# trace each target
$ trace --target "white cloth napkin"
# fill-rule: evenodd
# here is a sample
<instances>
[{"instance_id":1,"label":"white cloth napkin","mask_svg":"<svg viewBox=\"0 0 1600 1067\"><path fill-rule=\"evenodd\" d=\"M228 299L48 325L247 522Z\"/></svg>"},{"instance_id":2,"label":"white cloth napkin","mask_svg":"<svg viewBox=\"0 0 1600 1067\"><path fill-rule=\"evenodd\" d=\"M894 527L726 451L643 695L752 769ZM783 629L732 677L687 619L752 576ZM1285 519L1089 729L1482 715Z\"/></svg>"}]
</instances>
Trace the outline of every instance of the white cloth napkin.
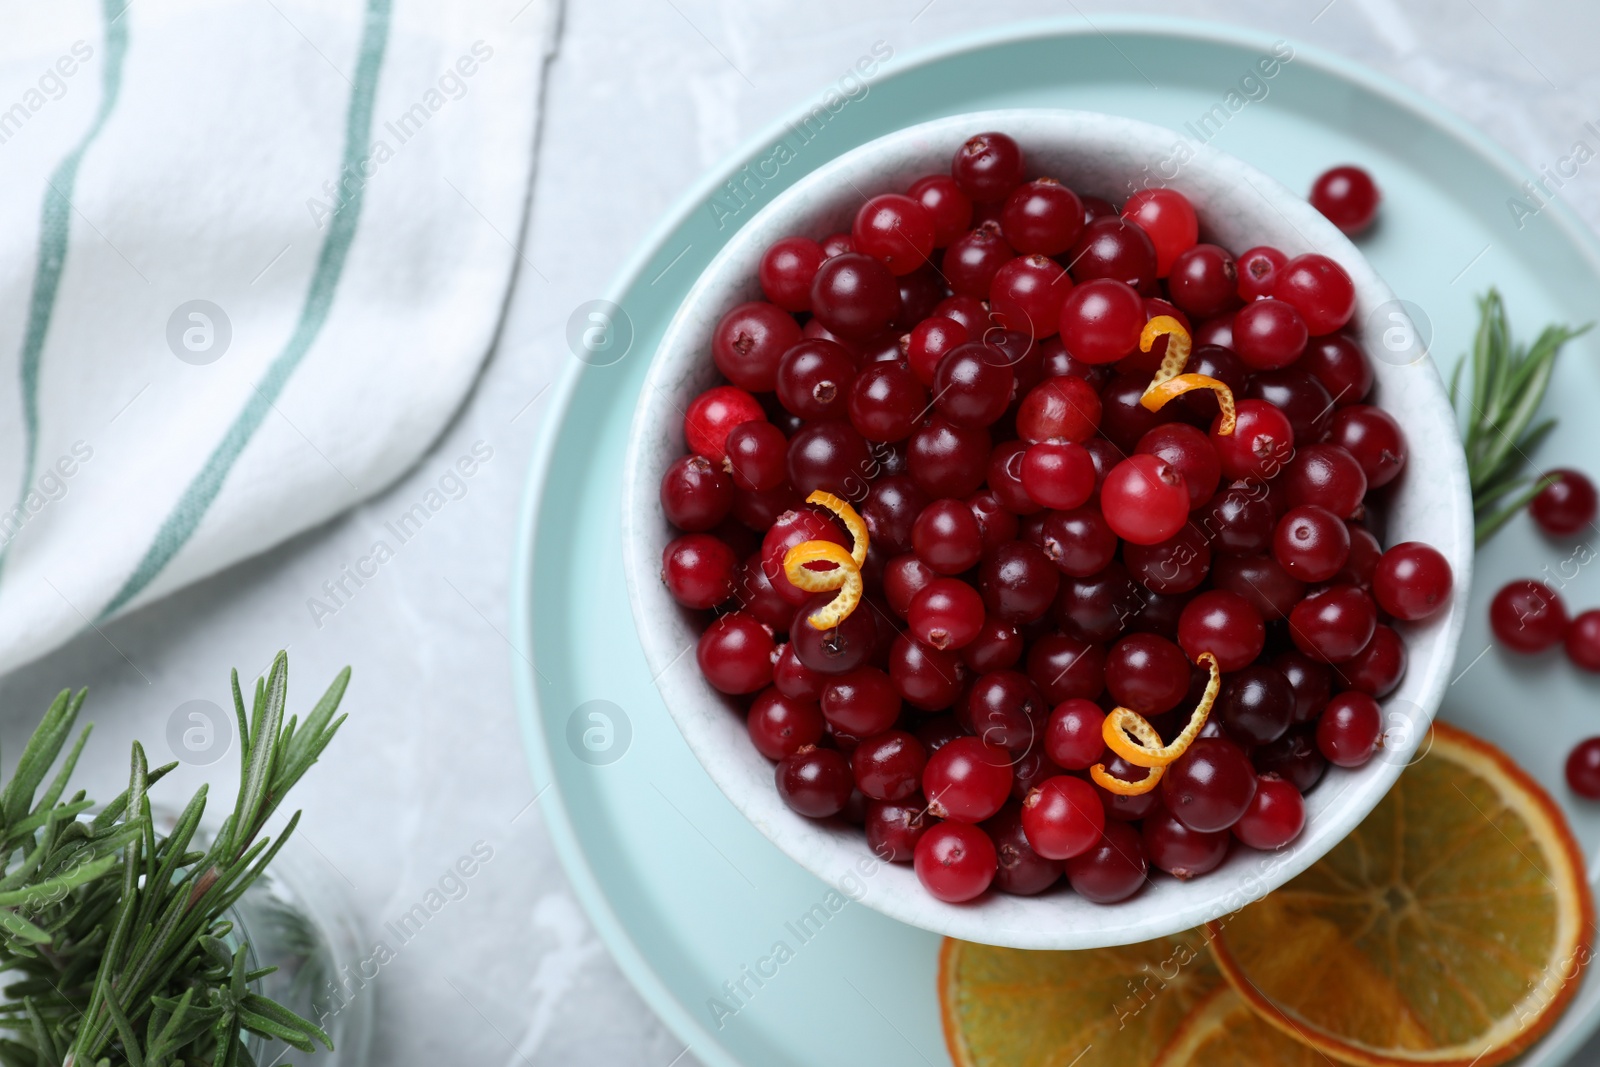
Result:
<instances>
[{"instance_id":1,"label":"white cloth napkin","mask_svg":"<svg viewBox=\"0 0 1600 1067\"><path fill-rule=\"evenodd\" d=\"M148 602L321 522L394 480L432 443L462 399L491 343L515 269L532 168L542 70L554 32L555 0L49 0L3 0L0 62L0 671L41 655L84 628Z\"/></svg>"}]
</instances>

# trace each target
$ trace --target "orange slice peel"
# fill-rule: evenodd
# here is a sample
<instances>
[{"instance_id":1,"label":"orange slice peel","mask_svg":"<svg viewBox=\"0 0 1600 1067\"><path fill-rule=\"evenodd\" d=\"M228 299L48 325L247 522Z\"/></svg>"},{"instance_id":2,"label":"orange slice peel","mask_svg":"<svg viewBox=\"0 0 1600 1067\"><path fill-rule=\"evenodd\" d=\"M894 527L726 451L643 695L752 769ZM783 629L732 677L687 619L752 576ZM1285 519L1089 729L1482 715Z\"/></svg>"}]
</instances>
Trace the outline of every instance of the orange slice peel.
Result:
<instances>
[{"instance_id":1,"label":"orange slice peel","mask_svg":"<svg viewBox=\"0 0 1600 1067\"><path fill-rule=\"evenodd\" d=\"M1129 708L1117 707L1106 719L1102 728L1103 738L1109 748L1129 764L1149 769L1149 774L1143 779L1134 782L1119 779L1109 773L1103 764L1096 764L1090 769L1091 780L1117 795L1141 795L1155 788L1167 766L1182 756L1203 729L1220 690L1221 678L1220 666L1214 655L1203 651L1196 659L1197 664L1207 667L1210 676L1205 689L1184 730L1169 744L1163 744L1160 735L1144 717Z\"/></svg>"},{"instance_id":2,"label":"orange slice peel","mask_svg":"<svg viewBox=\"0 0 1600 1067\"><path fill-rule=\"evenodd\" d=\"M1158 339L1163 336L1167 337L1167 347L1160 365L1154 377L1150 388L1180 375L1192 350L1192 340L1190 334L1177 319L1171 316L1161 315L1152 318L1144 325L1139 341L1140 352L1149 353Z\"/></svg>"},{"instance_id":3,"label":"orange slice peel","mask_svg":"<svg viewBox=\"0 0 1600 1067\"><path fill-rule=\"evenodd\" d=\"M865 522L850 504L833 494L818 490L807 496L807 502L826 508L838 516L852 536L852 547L848 550L832 541L812 540L803 542L788 550L783 560L784 574L792 584L807 592L839 591L835 598L807 618L808 623L818 631L831 629L843 622L861 603L864 587L861 571L866 559L869 535ZM818 570L809 565L827 562L831 567Z\"/></svg>"},{"instance_id":4,"label":"orange slice peel","mask_svg":"<svg viewBox=\"0 0 1600 1067\"><path fill-rule=\"evenodd\" d=\"M1218 435L1227 436L1234 432L1236 421L1235 401L1231 390L1226 384L1210 376L1194 373L1185 373L1160 381L1153 381L1140 398L1141 405L1151 411L1158 411L1174 398L1195 390L1210 390L1216 393L1221 418L1217 430Z\"/></svg>"}]
</instances>

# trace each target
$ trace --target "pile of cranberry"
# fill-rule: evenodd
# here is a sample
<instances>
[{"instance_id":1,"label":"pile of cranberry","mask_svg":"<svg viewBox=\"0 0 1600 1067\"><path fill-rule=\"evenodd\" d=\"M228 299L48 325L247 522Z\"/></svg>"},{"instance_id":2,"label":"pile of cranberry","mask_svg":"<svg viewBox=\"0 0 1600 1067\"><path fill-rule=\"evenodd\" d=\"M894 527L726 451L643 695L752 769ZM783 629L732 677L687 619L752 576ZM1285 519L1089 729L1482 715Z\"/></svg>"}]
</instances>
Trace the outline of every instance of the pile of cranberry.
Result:
<instances>
[{"instance_id":1,"label":"pile of cranberry","mask_svg":"<svg viewBox=\"0 0 1600 1067\"><path fill-rule=\"evenodd\" d=\"M862 204L850 233L780 239L764 253L758 277L766 299L731 308L715 329L710 353L726 382L699 395L685 414L688 453L670 465L659 488L665 515L682 534L664 550L663 581L681 605L705 613L696 661L709 684L746 704L750 741L775 764L776 790L796 813L859 823L877 856L914 865L922 884L941 901L968 901L990 889L1035 895L1065 877L1082 897L1110 904L1138 892L1152 866L1184 880L1217 868L1234 844L1279 849L1302 831L1304 798L1330 763L1354 768L1381 747L1380 699L1399 685L1408 653L1390 621L1426 619L1448 602L1453 576L1441 554L1417 542L1382 549L1366 525L1370 497L1402 473L1407 447L1395 419L1365 401L1374 379L1366 356L1344 328L1356 301L1350 277L1329 257L1201 244L1195 208L1175 190L1145 189L1117 207L1048 178L1029 179L1016 141L990 132L961 145L950 170ZM788 580L784 557L803 541L853 542L830 510L803 502L819 489L852 503L870 531L861 604L832 630L807 621L836 594L808 594ZM1112 753L1102 732L1109 709L1132 708L1170 743L1190 720L1210 677L1196 662L1208 651L1222 669L1222 690L1199 737L1144 793L1103 788L1088 772L1094 767L1134 791L1151 772ZM1139 403L1173 338L1139 347L1147 320L1173 318L1194 340L1183 371L1223 383L1236 401L1236 427L1223 435L1218 391L1188 392L1154 412Z\"/></svg>"}]
</instances>

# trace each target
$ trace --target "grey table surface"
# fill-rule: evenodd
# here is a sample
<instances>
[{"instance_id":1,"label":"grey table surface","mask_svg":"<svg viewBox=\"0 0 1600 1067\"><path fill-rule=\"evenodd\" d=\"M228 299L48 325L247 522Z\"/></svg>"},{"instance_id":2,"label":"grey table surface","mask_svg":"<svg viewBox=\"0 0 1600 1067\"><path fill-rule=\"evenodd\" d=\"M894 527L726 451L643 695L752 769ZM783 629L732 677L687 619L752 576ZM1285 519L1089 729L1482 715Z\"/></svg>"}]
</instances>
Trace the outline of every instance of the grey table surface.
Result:
<instances>
[{"instance_id":1,"label":"grey table surface","mask_svg":"<svg viewBox=\"0 0 1600 1067\"><path fill-rule=\"evenodd\" d=\"M563 875L540 817L513 712L507 618L514 522L535 431L546 416L547 388L570 358L562 333L571 309L597 295L658 218L701 173L748 136L828 82L875 39L891 41L898 56L968 31L1046 15L1093 19L1115 11L1175 14L1236 22L1344 53L1410 85L1478 125L1533 168L1564 155L1585 121L1600 118L1600 73L1591 61L1600 7L1572 0L1368 0L1132 2L1029 0L811 0L804 4L747 4L729 0L575 0L567 7L550 69L539 163L524 240L524 262L499 343L459 416L414 471L357 510L0 678L0 745L14 755L35 715L62 686L88 684L98 732L81 772L87 781L125 774L127 744L137 736L159 751L174 708L193 698L226 704L228 667L255 674L281 646L291 650L291 707L305 707L340 665L354 664L349 723L331 755L299 788L305 839L341 879L374 929L404 913L480 840L494 850L466 891L402 948L376 981L374 1065L456 1063L689 1065L695 1058L634 993L590 928ZM306 602L368 548L385 521L408 508L478 441L494 453L470 487L334 615L315 621ZM1586 170L1561 192L1591 225L1600 225L1600 179ZM182 767L170 795L187 795L205 772ZM1574 1061L1600 1060L1599 1042Z\"/></svg>"}]
</instances>

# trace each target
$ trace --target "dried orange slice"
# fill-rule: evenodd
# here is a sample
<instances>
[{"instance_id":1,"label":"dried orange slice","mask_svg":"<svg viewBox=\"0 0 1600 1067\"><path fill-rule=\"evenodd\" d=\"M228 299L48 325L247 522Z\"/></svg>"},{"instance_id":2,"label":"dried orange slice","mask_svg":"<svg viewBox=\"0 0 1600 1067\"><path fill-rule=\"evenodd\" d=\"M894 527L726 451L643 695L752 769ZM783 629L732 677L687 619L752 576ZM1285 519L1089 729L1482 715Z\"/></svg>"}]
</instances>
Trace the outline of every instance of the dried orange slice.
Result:
<instances>
[{"instance_id":1,"label":"dried orange slice","mask_svg":"<svg viewBox=\"0 0 1600 1067\"><path fill-rule=\"evenodd\" d=\"M1317 864L1271 895L1211 925L1213 953L1230 984L1265 1021L1336 1060L1375 1067L1417 1064L1488 1067L1514 1057L1550 1028L1574 994L1591 950L1595 913L1581 854L1560 811L1539 785L1497 748L1448 724L1434 724L1431 750L1407 771L1371 815Z\"/></svg>"},{"instance_id":2,"label":"dried orange slice","mask_svg":"<svg viewBox=\"0 0 1600 1067\"><path fill-rule=\"evenodd\" d=\"M947 1048L957 1067L1147 1067L1197 1003L1222 984L1208 953L1203 929L1140 944L1092 950L1056 952L1021 951L945 939L940 953L939 992Z\"/></svg>"},{"instance_id":3,"label":"dried orange slice","mask_svg":"<svg viewBox=\"0 0 1600 1067\"><path fill-rule=\"evenodd\" d=\"M1328 1067L1330 1060L1320 1052L1291 1038L1259 1019L1247 1003L1230 988L1221 987L1199 1002L1180 1026L1166 1047L1153 1062L1152 1067L1321 1067Z\"/></svg>"}]
</instances>

